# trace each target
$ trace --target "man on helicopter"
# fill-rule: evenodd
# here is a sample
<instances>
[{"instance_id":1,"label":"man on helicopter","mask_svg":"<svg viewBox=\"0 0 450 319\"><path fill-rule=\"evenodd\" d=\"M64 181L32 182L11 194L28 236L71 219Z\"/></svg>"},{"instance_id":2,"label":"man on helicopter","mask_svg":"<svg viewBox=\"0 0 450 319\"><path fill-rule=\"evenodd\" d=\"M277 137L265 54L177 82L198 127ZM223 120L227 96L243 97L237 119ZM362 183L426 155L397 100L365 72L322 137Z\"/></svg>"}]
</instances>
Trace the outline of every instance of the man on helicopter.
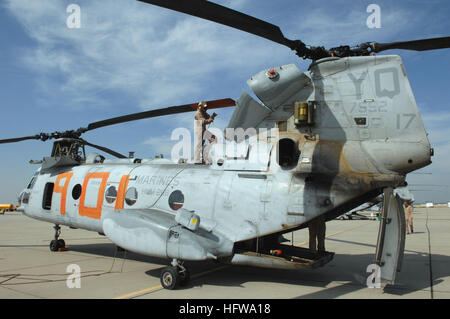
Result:
<instances>
[{"instance_id":1,"label":"man on helicopter","mask_svg":"<svg viewBox=\"0 0 450 319\"><path fill-rule=\"evenodd\" d=\"M218 114L214 113L210 116L207 112L207 103L202 101L198 105L197 111L194 118L195 119L194 124L194 141L195 145L194 152L194 163L199 164L205 163L205 159L200 160L203 149L204 140L209 138L213 135L206 129L206 125L212 123L217 115Z\"/></svg>"}]
</instances>

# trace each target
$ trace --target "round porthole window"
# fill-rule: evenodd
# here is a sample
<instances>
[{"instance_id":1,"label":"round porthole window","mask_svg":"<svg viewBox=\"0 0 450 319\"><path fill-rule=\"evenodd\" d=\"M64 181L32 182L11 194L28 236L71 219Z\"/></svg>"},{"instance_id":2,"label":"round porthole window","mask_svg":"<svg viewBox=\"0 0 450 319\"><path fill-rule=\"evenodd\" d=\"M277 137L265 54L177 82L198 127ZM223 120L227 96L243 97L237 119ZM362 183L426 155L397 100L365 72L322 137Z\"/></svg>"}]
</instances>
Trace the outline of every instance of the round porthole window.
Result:
<instances>
[{"instance_id":1,"label":"round porthole window","mask_svg":"<svg viewBox=\"0 0 450 319\"><path fill-rule=\"evenodd\" d=\"M74 200L78 200L80 198L82 190L82 186L80 184L76 184L73 188L72 192L72 196Z\"/></svg>"},{"instance_id":2,"label":"round porthole window","mask_svg":"<svg viewBox=\"0 0 450 319\"><path fill-rule=\"evenodd\" d=\"M170 194L168 202L171 209L176 210L180 209L183 206L184 202L184 197L183 193L179 190L175 190Z\"/></svg>"},{"instance_id":3,"label":"round porthole window","mask_svg":"<svg viewBox=\"0 0 450 319\"><path fill-rule=\"evenodd\" d=\"M125 195L125 201L127 205L131 206L135 204L138 198L138 193L136 188L134 187L130 187L127 191Z\"/></svg>"},{"instance_id":4,"label":"round porthole window","mask_svg":"<svg viewBox=\"0 0 450 319\"><path fill-rule=\"evenodd\" d=\"M105 193L105 198L107 202L107 203L112 204L116 200L117 196L117 190L115 186L109 186Z\"/></svg>"}]
</instances>

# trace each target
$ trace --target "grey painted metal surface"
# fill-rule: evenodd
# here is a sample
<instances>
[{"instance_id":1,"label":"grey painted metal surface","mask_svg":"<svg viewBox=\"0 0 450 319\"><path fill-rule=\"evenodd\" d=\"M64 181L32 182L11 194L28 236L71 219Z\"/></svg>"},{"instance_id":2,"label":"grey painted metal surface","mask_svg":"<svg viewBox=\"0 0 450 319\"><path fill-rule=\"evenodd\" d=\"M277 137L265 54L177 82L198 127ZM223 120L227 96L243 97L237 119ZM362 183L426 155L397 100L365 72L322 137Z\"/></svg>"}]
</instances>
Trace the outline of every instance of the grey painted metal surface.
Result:
<instances>
[{"instance_id":1,"label":"grey painted metal surface","mask_svg":"<svg viewBox=\"0 0 450 319\"><path fill-rule=\"evenodd\" d=\"M243 91L241 96L236 102L236 107L234 112L229 122L228 127L237 129L240 128L244 130L244 131L250 128L255 128L271 111L271 110L257 102L247 93Z\"/></svg>"}]
</instances>

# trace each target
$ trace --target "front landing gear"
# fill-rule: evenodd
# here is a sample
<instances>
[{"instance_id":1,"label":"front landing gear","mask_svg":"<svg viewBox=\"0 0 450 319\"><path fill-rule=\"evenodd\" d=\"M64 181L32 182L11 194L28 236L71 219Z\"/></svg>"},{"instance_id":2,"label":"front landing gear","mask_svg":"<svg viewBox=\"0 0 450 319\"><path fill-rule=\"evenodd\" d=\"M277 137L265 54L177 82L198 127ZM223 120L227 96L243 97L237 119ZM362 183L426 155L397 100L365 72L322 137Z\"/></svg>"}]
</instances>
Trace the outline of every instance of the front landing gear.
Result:
<instances>
[{"instance_id":1,"label":"front landing gear","mask_svg":"<svg viewBox=\"0 0 450 319\"><path fill-rule=\"evenodd\" d=\"M61 233L61 228L60 226L55 224L54 228L55 230L55 234L54 238L56 238L50 242L50 250L57 252L55 251L65 250L65 242L63 239L59 239L59 237Z\"/></svg>"},{"instance_id":2,"label":"front landing gear","mask_svg":"<svg viewBox=\"0 0 450 319\"><path fill-rule=\"evenodd\" d=\"M167 267L162 270L161 273L160 279L162 287L166 289L172 290L180 286L186 286L190 279L190 275L188 270L183 266L183 262L179 263L177 259L172 260L172 266Z\"/></svg>"}]
</instances>

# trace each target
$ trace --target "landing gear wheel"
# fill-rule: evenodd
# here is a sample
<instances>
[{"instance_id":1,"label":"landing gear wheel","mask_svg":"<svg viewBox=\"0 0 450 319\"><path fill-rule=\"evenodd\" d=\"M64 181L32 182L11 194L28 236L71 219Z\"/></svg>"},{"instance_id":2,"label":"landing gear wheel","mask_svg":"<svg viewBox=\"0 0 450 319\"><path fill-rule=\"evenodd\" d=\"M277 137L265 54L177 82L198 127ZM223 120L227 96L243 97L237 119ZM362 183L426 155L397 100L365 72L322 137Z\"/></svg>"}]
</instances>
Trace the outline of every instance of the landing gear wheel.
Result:
<instances>
[{"instance_id":1,"label":"landing gear wheel","mask_svg":"<svg viewBox=\"0 0 450 319\"><path fill-rule=\"evenodd\" d=\"M65 241L62 239L58 239L57 241L59 246L58 248L65 248Z\"/></svg>"},{"instance_id":2,"label":"landing gear wheel","mask_svg":"<svg viewBox=\"0 0 450 319\"><path fill-rule=\"evenodd\" d=\"M180 283L178 284L181 286L186 286L189 282L190 278L190 274L189 272L185 267L184 270L179 270Z\"/></svg>"},{"instance_id":3,"label":"landing gear wheel","mask_svg":"<svg viewBox=\"0 0 450 319\"><path fill-rule=\"evenodd\" d=\"M65 242L63 239L59 239L59 237L61 233L61 229L59 225L55 225L54 227L55 231L54 240L53 239L50 243L50 250L55 252L57 251L61 248L65 248Z\"/></svg>"},{"instance_id":4,"label":"landing gear wheel","mask_svg":"<svg viewBox=\"0 0 450 319\"><path fill-rule=\"evenodd\" d=\"M50 250L55 252L58 251L59 245L57 240L52 240L50 243Z\"/></svg>"},{"instance_id":5,"label":"landing gear wheel","mask_svg":"<svg viewBox=\"0 0 450 319\"><path fill-rule=\"evenodd\" d=\"M172 267L167 267L162 270L160 278L161 284L163 288L167 289L172 290L176 288L180 282L180 278L177 267L171 266Z\"/></svg>"}]
</instances>

